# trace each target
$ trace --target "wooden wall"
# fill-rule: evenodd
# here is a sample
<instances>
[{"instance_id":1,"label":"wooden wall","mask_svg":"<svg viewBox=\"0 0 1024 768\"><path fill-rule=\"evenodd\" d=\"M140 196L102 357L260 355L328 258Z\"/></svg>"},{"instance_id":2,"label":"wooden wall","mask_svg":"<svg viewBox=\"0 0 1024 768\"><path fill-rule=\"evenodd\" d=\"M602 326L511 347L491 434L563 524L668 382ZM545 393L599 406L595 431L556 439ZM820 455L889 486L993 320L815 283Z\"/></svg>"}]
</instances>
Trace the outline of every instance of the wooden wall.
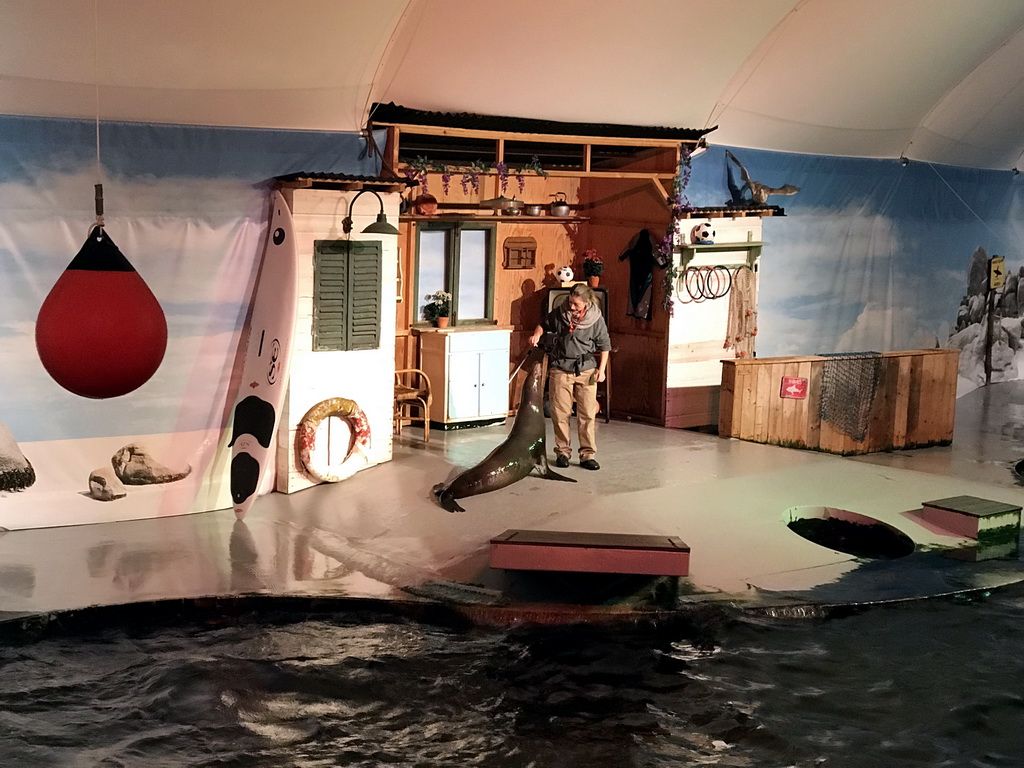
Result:
<instances>
[{"instance_id":1,"label":"wooden wall","mask_svg":"<svg viewBox=\"0 0 1024 768\"><path fill-rule=\"evenodd\" d=\"M339 240L347 237L340 231L340 223L355 192L313 189L285 189L285 195L292 209L299 267L299 296L289 384L277 437L275 489L287 494L317 484L303 470L296 451L296 433L299 421L312 406L325 399L339 397L355 400L366 415L371 431L369 457L353 459L344 471L354 471L390 460L392 456L393 390L394 373L393 358L387 340L396 333L387 306L395 301L396 255L394 237L360 233L362 229L375 221L376 209L368 204L353 211L354 224L351 240L378 240L382 247L382 311L381 345L379 349L351 351L312 351L312 330L314 275L314 244L316 240ZM350 432L348 425L333 417L325 421L316 444L332 456L346 454ZM399 194L381 193L386 213L392 222L398 215Z\"/></svg>"},{"instance_id":2,"label":"wooden wall","mask_svg":"<svg viewBox=\"0 0 1024 768\"><path fill-rule=\"evenodd\" d=\"M581 280L583 253L589 248L595 248L606 264L601 284L609 289L609 325L614 351L611 359L612 375L618 382L612 391L611 414L659 423L663 416L668 324L663 304L663 271L654 269L653 320L644 322L627 316L629 263L617 260L640 229L648 228L660 242L670 218L663 186L650 178L540 177L527 174L523 193L513 177L504 196L515 196L526 203L550 204L556 192L564 192L576 218L575 222L550 221L545 218L496 216L495 322L500 326L511 326L510 371L527 352L527 340L541 317L545 288L558 284L553 273L562 265L571 265ZM403 278L402 301L397 304L395 362L397 368L418 367L416 338L408 332L421 297L414 296L416 230L418 219L406 216L400 225L399 250ZM500 194L497 175L484 176L480 193L464 195L457 179L453 179L447 196L443 193L439 175L428 176L428 190L440 201L440 212L474 211L480 215L479 202ZM509 237L533 237L538 243L537 263L532 269L506 269L503 265L503 243ZM519 386L510 388L510 407L517 405ZM640 164L653 160L641 157Z\"/></svg>"},{"instance_id":3,"label":"wooden wall","mask_svg":"<svg viewBox=\"0 0 1024 768\"><path fill-rule=\"evenodd\" d=\"M611 358L612 376L615 381L611 406L612 416L662 424L665 406L664 399L667 359L668 314L664 308L664 270L654 268L651 320L641 320L628 316L630 267L628 260L620 262L619 257L641 230L646 229L660 242L669 224L669 211L662 186L649 179L590 179L584 181L583 190L588 202L583 214L589 217L588 230L590 247L596 248L605 265L601 283L609 291L609 326L614 350Z\"/></svg>"},{"instance_id":4,"label":"wooden wall","mask_svg":"<svg viewBox=\"0 0 1024 768\"><path fill-rule=\"evenodd\" d=\"M551 220L546 214L540 217L492 215L479 207L479 201L496 197L500 192L497 175L483 176L480 193L464 195L457 179L453 179L447 196L443 194L439 176L431 174L428 179L428 189L439 201L442 211L467 212L496 225L495 238L496 264L494 286L495 323L499 326L511 326L510 370L522 360L528 348L527 340L540 320L546 288L558 284L554 274L559 267L568 264L577 269L584 249L586 222ZM397 368L418 367L417 338L410 333L411 324L421 321L415 314L422 298L415 295L415 251L418 220L407 216L400 226L399 248L403 279L402 302L397 303L395 361ZM527 174L525 191L520 193L516 180L511 178L504 196L547 206L556 192L564 192L570 205L579 207L579 179L565 177L545 178ZM504 267L504 241L510 237L533 237L538 247L535 267L527 269L508 269ZM510 404L517 404L519 387L511 387ZM524 374L519 373L519 385Z\"/></svg>"}]
</instances>

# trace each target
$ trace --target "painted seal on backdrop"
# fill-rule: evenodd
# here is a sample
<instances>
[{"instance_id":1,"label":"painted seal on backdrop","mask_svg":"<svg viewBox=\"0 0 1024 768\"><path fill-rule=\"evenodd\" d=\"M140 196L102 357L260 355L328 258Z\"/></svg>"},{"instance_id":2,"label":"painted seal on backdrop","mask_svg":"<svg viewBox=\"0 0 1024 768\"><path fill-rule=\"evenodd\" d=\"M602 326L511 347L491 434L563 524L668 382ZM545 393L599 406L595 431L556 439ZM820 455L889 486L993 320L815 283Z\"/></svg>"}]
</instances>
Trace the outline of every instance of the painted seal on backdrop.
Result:
<instances>
[{"instance_id":1,"label":"painted seal on backdrop","mask_svg":"<svg viewBox=\"0 0 1024 768\"><path fill-rule=\"evenodd\" d=\"M540 476L548 479L572 482L576 481L552 471L548 465L545 441L546 422L543 412L543 366L545 351L539 347L528 352L524 366L528 372L523 388L520 405L508 438L478 464L455 477L451 482L435 485L433 491L441 506L450 512L465 511L455 500L500 489L528 476L537 468L541 469Z\"/></svg>"}]
</instances>

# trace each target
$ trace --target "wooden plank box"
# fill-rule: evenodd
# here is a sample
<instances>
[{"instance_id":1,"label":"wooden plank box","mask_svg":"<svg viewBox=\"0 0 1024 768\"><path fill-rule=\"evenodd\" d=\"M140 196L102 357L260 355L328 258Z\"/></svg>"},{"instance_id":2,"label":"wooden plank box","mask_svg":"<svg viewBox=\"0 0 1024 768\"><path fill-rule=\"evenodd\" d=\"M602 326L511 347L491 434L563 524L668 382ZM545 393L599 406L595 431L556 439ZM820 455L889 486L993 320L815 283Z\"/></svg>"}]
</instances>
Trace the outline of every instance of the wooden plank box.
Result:
<instances>
[{"instance_id":1,"label":"wooden plank box","mask_svg":"<svg viewBox=\"0 0 1024 768\"><path fill-rule=\"evenodd\" d=\"M959 350L926 349L884 353L878 355L879 381L872 398L864 435L859 439L847 434L822 417L823 376L829 357L817 356L723 360L719 415L719 435L757 442L848 455L951 443L953 435ZM804 396L799 399L786 397L779 385L788 379L805 382Z\"/></svg>"},{"instance_id":2,"label":"wooden plank box","mask_svg":"<svg viewBox=\"0 0 1024 768\"><path fill-rule=\"evenodd\" d=\"M494 568L516 570L560 571L667 576L688 576L690 548L677 537L649 535L546 531L511 529L491 539L490 565Z\"/></svg>"},{"instance_id":3,"label":"wooden plank box","mask_svg":"<svg viewBox=\"0 0 1024 768\"><path fill-rule=\"evenodd\" d=\"M969 551L971 561L1013 556L1017 554L1020 531L1021 506L1002 503L971 496L958 496L924 502L921 513L922 518L954 534L977 541L978 545Z\"/></svg>"}]
</instances>

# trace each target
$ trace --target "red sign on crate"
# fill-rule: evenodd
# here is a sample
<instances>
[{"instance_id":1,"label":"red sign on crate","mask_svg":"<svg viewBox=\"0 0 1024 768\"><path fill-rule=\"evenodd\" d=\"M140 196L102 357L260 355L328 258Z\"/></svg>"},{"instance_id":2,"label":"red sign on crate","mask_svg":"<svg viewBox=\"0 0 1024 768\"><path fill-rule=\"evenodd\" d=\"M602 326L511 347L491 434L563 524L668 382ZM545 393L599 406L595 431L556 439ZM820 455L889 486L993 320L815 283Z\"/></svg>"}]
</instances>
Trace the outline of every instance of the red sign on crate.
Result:
<instances>
[{"instance_id":1,"label":"red sign on crate","mask_svg":"<svg viewBox=\"0 0 1024 768\"><path fill-rule=\"evenodd\" d=\"M799 377L782 377L780 393L780 398L801 399L805 399L807 395L808 379Z\"/></svg>"}]
</instances>

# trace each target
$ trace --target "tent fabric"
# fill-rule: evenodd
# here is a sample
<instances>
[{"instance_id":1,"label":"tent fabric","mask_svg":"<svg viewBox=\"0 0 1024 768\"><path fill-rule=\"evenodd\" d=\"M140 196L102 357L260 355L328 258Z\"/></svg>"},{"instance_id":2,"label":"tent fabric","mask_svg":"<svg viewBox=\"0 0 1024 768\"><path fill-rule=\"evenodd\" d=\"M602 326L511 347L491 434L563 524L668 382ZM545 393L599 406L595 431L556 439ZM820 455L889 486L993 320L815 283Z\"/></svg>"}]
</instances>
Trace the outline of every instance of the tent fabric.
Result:
<instances>
[{"instance_id":1,"label":"tent fabric","mask_svg":"<svg viewBox=\"0 0 1024 768\"><path fill-rule=\"evenodd\" d=\"M417 109L575 122L617 123L712 131L711 144L806 154L914 160L1007 171L1022 162L1024 113L1024 3L1001 0L859 0L855 3L830 0L719 0L648 0L595 6L592 0L520 0L512 5L473 0L313 0L284 4L267 0L171 0L144 4L132 0L0 0L0 111L10 114L104 119L118 121L356 132L365 126L371 103L394 103Z\"/></svg>"}]
</instances>

